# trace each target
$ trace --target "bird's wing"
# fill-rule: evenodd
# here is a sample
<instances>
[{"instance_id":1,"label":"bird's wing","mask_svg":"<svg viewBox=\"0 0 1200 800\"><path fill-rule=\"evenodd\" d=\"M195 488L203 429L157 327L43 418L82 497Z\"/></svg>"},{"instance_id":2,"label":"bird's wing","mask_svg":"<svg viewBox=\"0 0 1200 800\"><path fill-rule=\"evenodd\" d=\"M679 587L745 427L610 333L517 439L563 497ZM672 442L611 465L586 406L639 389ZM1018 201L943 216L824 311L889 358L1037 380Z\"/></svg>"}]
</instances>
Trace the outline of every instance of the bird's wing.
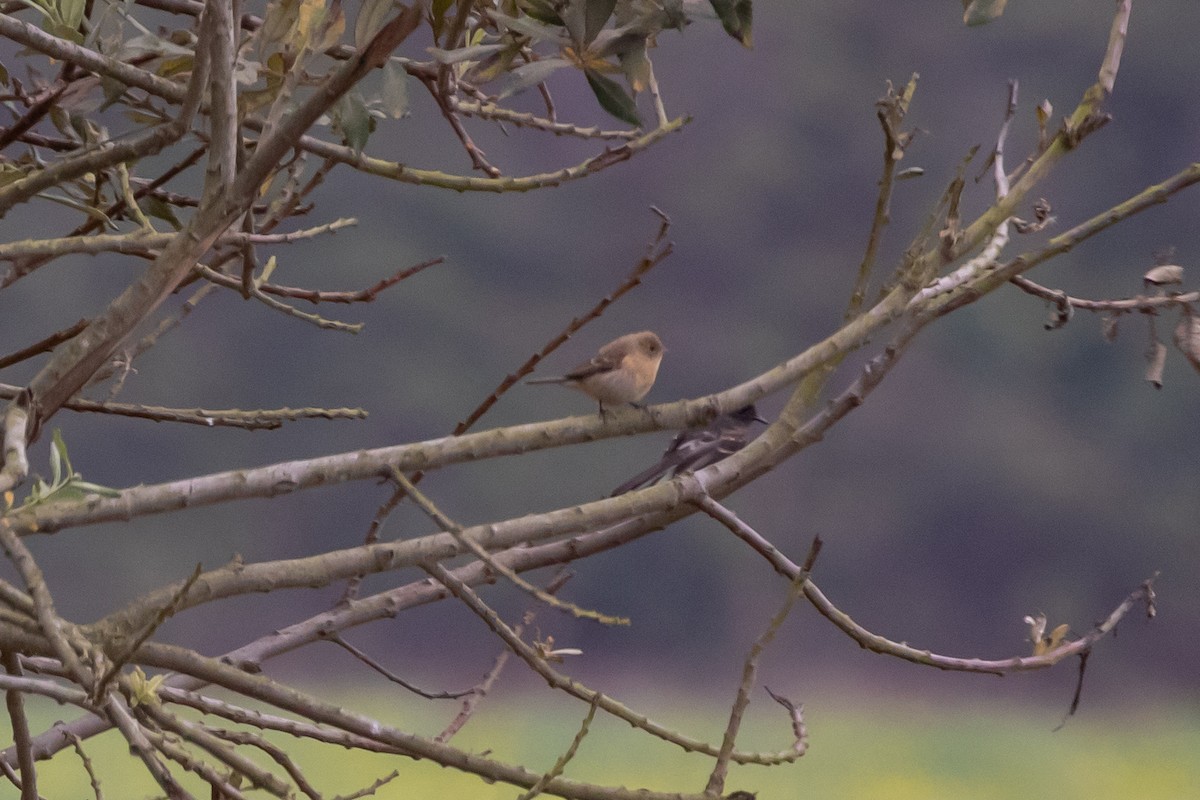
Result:
<instances>
[{"instance_id":1,"label":"bird's wing","mask_svg":"<svg viewBox=\"0 0 1200 800\"><path fill-rule=\"evenodd\" d=\"M568 379L577 381L599 374L613 371L621 366L621 358L602 353L579 365L564 376Z\"/></svg>"},{"instance_id":2,"label":"bird's wing","mask_svg":"<svg viewBox=\"0 0 1200 800\"><path fill-rule=\"evenodd\" d=\"M674 476L686 471L693 471L720 459L712 457L717 448L718 436L712 431L704 429L701 430L687 430L677 434L658 461L650 467L631 478L614 490L612 497L655 482L669 474Z\"/></svg>"}]
</instances>

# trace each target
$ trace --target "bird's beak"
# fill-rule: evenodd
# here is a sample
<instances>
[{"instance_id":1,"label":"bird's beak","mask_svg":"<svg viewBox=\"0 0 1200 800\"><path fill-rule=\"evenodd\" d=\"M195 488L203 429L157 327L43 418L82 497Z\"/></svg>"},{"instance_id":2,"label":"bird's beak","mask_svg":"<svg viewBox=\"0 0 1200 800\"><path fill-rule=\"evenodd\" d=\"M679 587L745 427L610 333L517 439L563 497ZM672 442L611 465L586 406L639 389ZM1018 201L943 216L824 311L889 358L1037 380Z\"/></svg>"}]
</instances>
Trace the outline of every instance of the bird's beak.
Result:
<instances>
[{"instance_id":1,"label":"bird's beak","mask_svg":"<svg viewBox=\"0 0 1200 800\"><path fill-rule=\"evenodd\" d=\"M770 421L758 414L754 415L753 420L761 423L766 425L770 425Z\"/></svg>"}]
</instances>

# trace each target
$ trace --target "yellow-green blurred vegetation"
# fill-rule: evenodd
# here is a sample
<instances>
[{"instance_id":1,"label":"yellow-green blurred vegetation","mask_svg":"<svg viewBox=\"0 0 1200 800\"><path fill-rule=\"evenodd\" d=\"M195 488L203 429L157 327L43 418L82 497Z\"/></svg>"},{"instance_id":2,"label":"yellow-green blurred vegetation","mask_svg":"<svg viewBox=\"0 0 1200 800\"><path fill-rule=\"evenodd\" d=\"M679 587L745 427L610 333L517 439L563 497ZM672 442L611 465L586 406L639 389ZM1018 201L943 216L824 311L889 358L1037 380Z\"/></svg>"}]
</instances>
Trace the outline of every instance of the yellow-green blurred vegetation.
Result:
<instances>
[{"instance_id":1,"label":"yellow-green blurred vegetation","mask_svg":"<svg viewBox=\"0 0 1200 800\"><path fill-rule=\"evenodd\" d=\"M1087 709L1056 732L1062 710L1030 706L850 698L835 691L806 698L810 751L794 765L775 768L734 767L726 788L756 791L760 800L807 798L834 800L968 798L975 800L1136 798L1140 800L1183 800L1197 797L1200 777L1200 712L1194 707L1112 707ZM373 795L381 800L420 798L470 798L474 800L512 800L514 787L488 784L429 763L394 756L374 755L301 741L286 748L316 786L330 797L354 791L398 770L400 776ZM625 724L599 714L566 773L567 777L665 790L702 789L712 762L634 732ZM471 752L491 748L496 759L549 769L575 736L586 709L555 703L540 712L545 693L523 699L513 695L484 701L477 715L453 741ZM157 796L141 765L126 754L125 741L109 732L86 746L99 771L106 797L139 798ZM453 713L454 704L389 713L379 695L359 692L343 693L340 702L378 714L384 722L434 735ZM45 797L72 800L92 797L79 759L68 749L40 768L40 788ZM694 698L677 695L669 702L668 723L718 742L726 713L706 699L703 709ZM747 749L779 750L787 747L789 732L781 715L768 705L753 706L744 741ZM43 715L34 724L51 722L53 715Z\"/></svg>"}]
</instances>

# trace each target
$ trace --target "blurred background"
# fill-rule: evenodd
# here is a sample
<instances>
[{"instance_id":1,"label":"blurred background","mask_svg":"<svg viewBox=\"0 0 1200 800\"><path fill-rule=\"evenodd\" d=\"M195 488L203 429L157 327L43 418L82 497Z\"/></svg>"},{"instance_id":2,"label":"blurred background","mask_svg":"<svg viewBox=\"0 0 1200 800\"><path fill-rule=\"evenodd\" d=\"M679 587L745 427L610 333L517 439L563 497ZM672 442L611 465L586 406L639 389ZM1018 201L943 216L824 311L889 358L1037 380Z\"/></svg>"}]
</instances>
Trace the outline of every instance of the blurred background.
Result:
<instances>
[{"instance_id":1,"label":"blurred background","mask_svg":"<svg viewBox=\"0 0 1200 800\"><path fill-rule=\"evenodd\" d=\"M371 415L363 422L299 422L273 433L211 430L63 413L56 417L76 468L90 481L119 487L444 435L554 333L621 282L657 229L652 204L671 216L675 254L544 365L547 373L569 368L616 335L652 327L669 348L651 403L714 392L769 368L836 329L867 239L883 147L874 104L887 88L921 74L907 124L920 130L901 167L923 167L925 176L898 184L879 268L889 272L972 145L993 146L1012 78L1020 81L1020 107L1007 147L1011 167L1036 144L1035 106L1048 99L1060 120L1094 80L1109 32L1111 4L1013 2L997 23L964 29L959 4L757 3L752 51L740 48L714 21L661 35L653 57L669 115L691 115L691 123L644 154L589 179L524 195L472 195L389 183L337 169L319 193L310 224L353 215L358 228L279 250L278 282L328 289L363 288L404 265L444 253L448 260L363 306L325 309L326 314L367 324L359 336L323 332L221 292L137 363L120 400L160 405L255 408L362 405ZM1104 341L1099 317L1081 313L1061 331L1043 330L1050 308L1010 286L926 329L882 387L817 445L727 501L740 516L797 561L817 533L826 543L813 577L834 602L874 632L943 654L1000 658L1028 651L1023 616L1039 612L1082 633L1156 572L1160 616L1150 625L1136 612L1090 658L1078 725L1121 718L1125 737L1165 735L1200 746L1200 493L1197 489L1200 375L1172 350L1161 391L1143 381L1146 318L1124 316L1116 342ZM713 521L698 517L579 565L564 594L582 605L633 617L631 628L603 629L542 610L539 631L586 653L568 666L579 679L608 693L657 701L711 694L718 731L745 653L786 591L767 566ZM87 622L157 585L240 555L251 562L356 545L388 488L363 483L32 539L62 614ZM852 747L865 728L902 726L951 708L963 725L1020 717L1050 743L1075 690L1076 666L1003 679L945 674L864 652L805 607L798 609L763 662L760 682L802 700ZM1059 224L1009 244L1011 257L1176 172L1197 158L1200 4L1162 3L1136 6L1107 126L1069 156L1039 191L1052 205ZM423 482L432 499L463 525L597 498L656 458L671 438L665 433L440 470ZM1029 276L1079 297L1134 296L1156 250L1173 245L1192 289L1200 278L1194 190L1090 240ZM442 603L347 635L404 676L434 688L466 688L487 669L499 645L463 607ZM63 258L5 292L0 337L9 352L102 309L144 266L133 258ZM217 654L327 606L342 587L234 600L172 619L162 635ZM471 165L419 85L410 81L411 116L381 125L367 152L416 166L467 174ZM515 176L557 168L593 155L598 145L474 122L470 129L493 163ZM590 412L587 398L555 388L517 386L481 424L490 427ZM391 692L337 648L313 648L269 666L273 674ZM597 108L580 74L551 82L561 119L618 127ZM42 207L4 220L4 238L60 234L74 219ZM969 752L934 757L957 763L1006 747L999 723L965 734ZM432 527L415 509L403 508L388 521L385 537L415 537ZM515 664L496 691L500 697L546 696ZM986 208L994 190L988 178L967 187L965 217ZM497 586L485 596L512 619L527 606L517 593ZM0 373L8 384L28 380L37 363ZM856 376L850 361L829 383L835 392ZM781 395L760 404L768 417L784 403ZM47 435L32 455L45 470Z\"/></svg>"}]
</instances>

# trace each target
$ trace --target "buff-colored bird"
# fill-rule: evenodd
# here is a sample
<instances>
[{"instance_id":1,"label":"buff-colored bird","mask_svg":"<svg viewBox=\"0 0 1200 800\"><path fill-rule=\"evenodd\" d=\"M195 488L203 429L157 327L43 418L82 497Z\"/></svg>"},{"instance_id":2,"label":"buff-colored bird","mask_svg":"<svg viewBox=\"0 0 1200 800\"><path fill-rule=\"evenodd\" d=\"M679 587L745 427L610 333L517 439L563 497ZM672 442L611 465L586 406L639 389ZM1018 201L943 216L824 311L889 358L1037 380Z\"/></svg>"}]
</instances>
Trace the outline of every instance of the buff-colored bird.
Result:
<instances>
[{"instance_id":1,"label":"buff-colored bird","mask_svg":"<svg viewBox=\"0 0 1200 800\"><path fill-rule=\"evenodd\" d=\"M664 351L661 340L654 332L645 331L625 335L603 346L594 357L562 376L528 380L528 384L544 384L555 383L579 390L598 402L601 414L605 414L605 406L637 402L645 396L655 382Z\"/></svg>"}]
</instances>

